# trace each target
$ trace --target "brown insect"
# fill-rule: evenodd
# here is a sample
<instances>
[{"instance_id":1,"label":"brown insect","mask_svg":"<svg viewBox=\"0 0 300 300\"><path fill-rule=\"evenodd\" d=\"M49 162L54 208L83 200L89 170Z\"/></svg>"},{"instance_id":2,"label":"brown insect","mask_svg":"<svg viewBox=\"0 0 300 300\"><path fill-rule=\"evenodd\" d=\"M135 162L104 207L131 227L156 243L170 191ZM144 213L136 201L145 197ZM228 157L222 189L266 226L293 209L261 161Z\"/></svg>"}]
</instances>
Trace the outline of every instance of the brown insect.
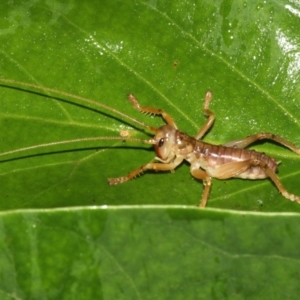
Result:
<instances>
[{"instance_id":1,"label":"brown insect","mask_svg":"<svg viewBox=\"0 0 300 300\"><path fill-rule=\"evenodd\" d=\"M276 174L278 162L275 159L257 151L246 149L249 145L257 141L266 139L274 141L288 148L294 152L300 155L300 149L288 141L274 134L262 132L249 136L245 138L228 142L223 145L213 145L200 140L209 131L214 121L216 115L208 108L212 98L212 94L209 90L205 96L204 101L203 112L208 118L204 125L199 130L195 137L191 137L185 133L179 131L177 126L172 117L163 110L150 107L142 107L134 96L131 93L128 97L134 108L143 113L161 116L167 124L158 128L147 125L113 108L89 99L59 91L53 89L7 79L0 79L3 83L10 83L56 93L79 100L86 103L98 106L123 117L153 132L155 136L149 140L124 137L99 137L62 141L28 147L10 151L0 154L0 156L23 151L55 145L71 143L88 140L115 140L136 141L154 145L156 156L152 161L142 166L122 177L108 179L109 185L116 185L130 180L148 170L163 171L172 171L185 160L189 162L192 176L202 181L204 185L204 189L199 206L204 207L206 206L211 188L212 178L225 179L233 178L252 179L259 179L270 178L284 197L290 200L300 202L300 197L290 193L285 189L280 180Z\"/></svg>"}]
</instances>

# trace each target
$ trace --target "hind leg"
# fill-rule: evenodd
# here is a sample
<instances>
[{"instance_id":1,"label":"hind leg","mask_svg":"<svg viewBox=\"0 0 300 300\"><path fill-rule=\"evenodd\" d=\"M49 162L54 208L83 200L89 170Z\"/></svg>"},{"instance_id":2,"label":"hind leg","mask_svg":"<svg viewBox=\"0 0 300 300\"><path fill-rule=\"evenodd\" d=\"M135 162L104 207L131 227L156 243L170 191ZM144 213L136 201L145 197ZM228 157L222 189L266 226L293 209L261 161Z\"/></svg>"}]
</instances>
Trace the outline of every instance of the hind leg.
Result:
<instances>
[{"instance_id":1,"label":"hind leg","mask_svg":"<svg viewBox=\"0 0 300 300\"><path fill-rule=\"evenodd\" d=\"M261 161L253 161L253 165L258 165L262 168L263 168L266 173L276 186L281 194L287 199L300 203L300 197L295 195L288 192L283 185L278 177L272 169L268 167L268 166L265 162Z\"/></svg>"},{"instance_id":2,"label":"hind leg","mask_svg":"<svg viewBox=\"0 0 300 300\"><path fill-rule=\"evenodd\" d=\"M224 146L231 147L241 148L245 148L251 144L257 141L264 140L271 140L276 142L288 148L294 152L298 154L300 154L300 150L297 146L290 142L284 139L277 135L270 133L261 132L247 137L243 139L231 141L224 144Z\"/></svg>"}]
</instances>

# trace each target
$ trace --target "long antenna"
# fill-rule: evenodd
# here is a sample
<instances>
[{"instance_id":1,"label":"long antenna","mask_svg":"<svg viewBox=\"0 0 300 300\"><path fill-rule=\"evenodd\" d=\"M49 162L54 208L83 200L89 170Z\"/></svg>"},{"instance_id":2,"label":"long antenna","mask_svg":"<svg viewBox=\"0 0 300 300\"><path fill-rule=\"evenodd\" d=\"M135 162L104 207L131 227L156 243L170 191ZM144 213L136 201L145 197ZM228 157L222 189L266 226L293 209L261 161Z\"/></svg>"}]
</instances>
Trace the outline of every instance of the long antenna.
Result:
<instances>
[{"instance_id":1,"label":"long antenna","mask_svg":"<svg viewBox=\"0 0 300 300\"><path fill-rule=\"evenodd\" d=\"M74 143L91 141L106 140L117 140L126 141L139 142L147 144L154 144L157 142L153 138L148 140L144 139L134 138L114 137L104 136L102 137L97 137L81 138L69 140L47 143L31 146L17 149L1 153L0 152L0 157L21 152L24 152L29 150L41 148L50 147L58 145L69 144Z\"/></svg>"},{"instance_id":2,"label":"long antenna","mask_svg":"<svg viewBox=\"0 0 300 300\"><path fill-rule=\"evenodd\" d=\"M157 130L156 128L151 126L147 125L146 124L115 109L106 105L90 99L83 97L75 95L62 91L57 90L50 88L34 84L17 81L16 80L0 78L0 82L15 84L25 87L29 87L34 88L38 90L42 90L60 95L64 95L64 96L79 100L85 103L91 104L95 106L97 106L114 113L139 125L148 129L148 130L156 132Z\"/></svg>"}]
</instances>

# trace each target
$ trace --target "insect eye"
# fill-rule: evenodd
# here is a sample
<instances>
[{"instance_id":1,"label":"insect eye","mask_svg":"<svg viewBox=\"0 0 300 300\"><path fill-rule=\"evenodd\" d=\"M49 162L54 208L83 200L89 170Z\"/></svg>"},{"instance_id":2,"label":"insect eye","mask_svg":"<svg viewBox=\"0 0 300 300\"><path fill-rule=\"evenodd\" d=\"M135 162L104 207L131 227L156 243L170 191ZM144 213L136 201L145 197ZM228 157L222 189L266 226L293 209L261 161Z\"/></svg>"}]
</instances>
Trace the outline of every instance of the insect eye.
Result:
<instances>
[{"instance_id":1,"label":"insect eye","mask_svg":"<svg viewBox=\"0 0 300 300\"><path fill-rule=\"evenodd\" d=\"M162 147L164 144L164 138L161 138L158 143L158 147Z\"/></svg>"}]
</instances>

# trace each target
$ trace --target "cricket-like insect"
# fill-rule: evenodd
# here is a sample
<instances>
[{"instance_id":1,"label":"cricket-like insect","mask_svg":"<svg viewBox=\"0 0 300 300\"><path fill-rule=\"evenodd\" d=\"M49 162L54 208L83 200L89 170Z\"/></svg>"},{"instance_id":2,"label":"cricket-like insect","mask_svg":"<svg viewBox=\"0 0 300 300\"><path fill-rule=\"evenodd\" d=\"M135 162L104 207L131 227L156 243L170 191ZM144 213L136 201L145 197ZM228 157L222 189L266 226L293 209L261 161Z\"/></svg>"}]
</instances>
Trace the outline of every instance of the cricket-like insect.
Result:
<instances>
[{"instance_id":1,"label":"cricket-like insect","mask_svg":"<svg viewBox=\"0 0 300 300\"><path fill-rule=\"evenodd\" d=\"M171 116L162 110L150 107L142 107L133 95L129 94L128 98L134 108L143 113L161 116L167 124L158 128L147 125L110 107L95 101L49 88L7 79L0 79L0 81L9 84L14 84L46 91L70 97L84 102L85 103L95 105L121 116L153 132L155 136L149 140L123 137L101 137L62 141L28 147L10 151L0 154L1 156L18 152L55 145L70 143L86 140L113 140L136 141L143 143L154 145L156 156L152 161L140 167L123 177L113 178L108 179L109 185L114 185L128 181L140 175L146 170L165 171L172 171L185 160L189 162L191 166L190 169L192 176L202 181L204 185L204 189L199 206L204 208L207 203L211 186L212 178L225 179L233 178L252 179L259 179L270 178L284 197L290 200L300 202L300 197L287 192L276 174L278 164L275 159L264 154L253 150L245 149L249 145L257 141L266 139L274 141L288 148L294 152L300 155L300 149L288 141L274 134L262 132L249 136L245 138L228 142L223 145L213 145L200 140L209 130L214 122L215 116L213 112L208 108L213 94L209 91L205 94L203 112L207 119L196 135L192 137L180 131Z\"/></svg>"}]
</instances>

